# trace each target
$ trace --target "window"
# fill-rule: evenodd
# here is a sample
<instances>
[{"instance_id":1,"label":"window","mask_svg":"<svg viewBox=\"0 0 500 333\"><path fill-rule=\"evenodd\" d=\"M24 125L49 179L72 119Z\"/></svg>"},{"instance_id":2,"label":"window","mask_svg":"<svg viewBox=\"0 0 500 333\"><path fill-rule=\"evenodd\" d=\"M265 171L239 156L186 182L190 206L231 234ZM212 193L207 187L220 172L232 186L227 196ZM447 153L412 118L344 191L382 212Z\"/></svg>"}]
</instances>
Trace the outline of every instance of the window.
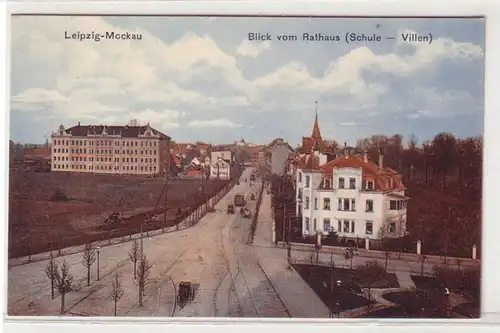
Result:
<instances>
[{"instance_id":1,"label":"window","mask_svg":"<svg viewBox=\"0 0 500 333\"><path fill-rule=\"evenodd\" d=\"M331 188L331 184L330 179L325 179L324 182L324 187L327 189Z\"/></svg>"},{"instance_id":2,"label":"window","mask_svg":"<svg viewBox=\"0 0 500 333\"><path fill-rule=\"evenodd\" d=\"M370 180L366 181L366 190L374 190L374 182L373 180Z\"/></svg>"},{"instance_id":3,"label":"window","mask_svg":"<svg viewBox=\"0 0 500 333\"><path fill-rule=\"evenodd\" d=\"M345 211L349 211L350 209L350 203L349 199L344 199L343 202L343 210Z\"/></svg>"},{"instance_id":4,"label":"window","mask_svg":"<svg viewBox=\"0 0 500 333\"><path fill-rule=\"evenodd\" d=\"M300 187L298 190L298 199L301 199L302 197L302 190Z\"/></svg>"},{"instance_id":5,"label":"window","mask_svg":"<svg viewBox=\"0 0 500 333\"><path fill-rule=\"evenodd\" d=\"M342 221L340 220L338 220L338 229L337 227L338 232L341 232L342 230Z\"/></svg>"},{"instance_id":6,"label":"window","mask_svg":"<svg viewBox=\"0 0 500 333\"><path fill-rule=\"evenodd\" d=\"M371 212L375 211L373 209L374 207L373 200L369 199L370 200L366 200L366 212Z\"/></svg>"},{"instance_id":7,"label":"window","mask_svg":"<svg viewBox=\"0 0 500 333\"><path fill-rule=\"evenodd\" d=\"M326 232L330 231L331 222L329 218L325 218L324 220L323 218L323 231L327 231Z\"/></svg>"},{"instance_id":8,"label":"window","mask_svg":"<svg viewBox=\"0 0 500 333\"><path fill-rule=\"evenodd\" d=\"M343 223L343 232L345 233L349 233L349 228L350 224L349 222L351 221L347 220L344 220Z\"/></svg>"},{"instance_id":9,"label":"window","mask_svg":"<svg viewBox=\"0 0 500 333\"><path fill-rule=\"evenodd\" d=\"M307 209L305 210L309 209L309 197L305 197L304 200L304 209Z\"/></svg>"},{"instance_id":10,"label":"window","mask_svg":"<svg viewBox=\"0 0 500 333\"><path fill-rule=\"evenodd\" d=\"M349 188L351 189L355 189L356 187L356 179L351 177L349 180Z\"/></svg>"},{"instance_id":11,"label":"window","mask_svg":"<svg viewBox=\"0 0 500 333\"><path fill-rule=\"evenodd\" d=\"M338 210L341 211L342 209L342 200L340 197L338 200Z\"/></svg>"},{"instance_id":12,"label":"window","mask_svg":"<svg viewBox=\"0 0 500 333\"><path fill-rule=\"evenodd\" d=\"M308 188L309 188L310 184L310 176L306 176L305 179L305 187Z\"/></svg>"},{"instance_id":13,"label":"window","mask_svg":"<svg viewBox=\"0 0 500 333\"><path fill-rule=\"evenodd\" d=\"M345 179L342 177L340 177L339 180L339 188L341 189L345 188Z\"/></svg>"},{"instance_id":14,"label":"window","mask_svg":"<svg viewBox=\"0 0 500 333\"><path fill-rule=\"evenodd\" d=\"M313 220L313 225L314 227L313 231L316 231L317 229L317 220L315 217Z\"/></svg>"},{"instance_id":15,"label":"window","mask_svg":"<svg viewBox=\"0 0 500 333\"><path fill-rule=\"evenodd\" d=\"M351 233L353 233L354 235L355 231L355 221L351 221Z\"/></svg>"},{"instance_id":16,"label":"window","mask_svg":"<svg viewBox=\"0 0 500 333\"><path fill-rule=\"evenodd\" d=\"M307 232L310 228L310 219L307 217L305 217L305 230L307 230Z\"/></svg>"},{"instance_id":17,"label":"window","mask_svg":"<svg viewBox=\"0 0 500 333\"><path fill-rule=\"evenodd\" d=\"M323 201L323 209L326 210L330 210L331 208L330 202L330 198L324 198Z\"/></svg>"},{"instance_id":18,"label":"window","mask_svg":"<svg viewBox=\"0 0 500 333\"><path fill-rule=\"evenodd\" d=\"M406 208L406 201L399 200L391 200L390 203L390 210L402 210Z\"/></svg>"},{"instance_id":19,"label":"window","mask_svg":"<svg viewBox=\"0 0 500 333\"><path fill-rule=\"evenodd\" d=\"M395 233L396 231L396 224L395 222L391 222L389 226L389 232L391 233Z\"/></svg>"},{"instance_id":20,"label":"window","mask_svg":"<svg viewBox=\"0 0 500 333\"><path fill-rule=\"evenodd\" d=\"M365 234L368 235L372 235L373 233L373 222L371 221L367 221L365 227Z\"/></svg>"},{"instance_id":21,"label":"window","mask_svg":"<svg viewBox=\"0 0 500 333\"><path fill-rule=\"evenodd\" d=\"M351 211L355 211L355 199L351 199Z\"/></svg>"},{"instance_id":22,"label":"window","mask_svg":"<svg viewBox=\"0 0 500 333\"><path fill-rule=\"evenodd\" d=\"M318 200L315 196L314 201L314 209L317 210L318 210Z\"/></svg>"}]
</instances>

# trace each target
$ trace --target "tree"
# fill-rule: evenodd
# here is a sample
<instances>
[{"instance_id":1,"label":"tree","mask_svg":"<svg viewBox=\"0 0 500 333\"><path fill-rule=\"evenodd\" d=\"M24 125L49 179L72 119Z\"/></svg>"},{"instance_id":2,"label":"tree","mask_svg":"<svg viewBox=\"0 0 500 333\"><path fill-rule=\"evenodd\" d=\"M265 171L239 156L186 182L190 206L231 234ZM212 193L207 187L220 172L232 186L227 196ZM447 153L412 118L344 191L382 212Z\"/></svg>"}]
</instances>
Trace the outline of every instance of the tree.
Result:
<instances>
[{"instance_id":1,"label":"tree","mask_svg":"<svg viewBox=\"0 0 500 333\"><path fill-rule=\"evenodd\" d=\"M139 307L143 307L143 299L145 288L148 282L148 277L149 277L152 266L145 255L142 255L137 268L137 282L139 289Z\"/></svg>"},{"instance_id":2,"label":"tree","mask_svg":"<svg viewBox=\"0 0 500 333\"><path fill-rule=\"evenodd\" d=\"M62 264L59 268L59 270L56 270L55 280L55 284L56 288L61 296L61 304L60 313L64 315L65 307L65 297L67 293L73 291L73 282L74 278L70 271L69 264L64 260Z\"/></svg>"},{"instance_id":3,"label":"tree","mask_svg":"<svg viewBox=\"0 0 500 333\"><path fill-rule=\"evenodd\" d=\"M370 302L372 301L371 289L374 285L374 284L385 276L385 272L384 267L381 266L378 261L374 260L372 261L368 261L363 264L356 267L356 275L361 282L364 287L367 288L367 297Z\"/></svg>"},{"instance_id":4,"label":"tree","mask_svg":"<svg viewBox=\"0 0 500 333\"><path fill-rule=\"evenodd\" d=\"M109 298L114 302L114 315L116 318L117 314L117 304L120 299L124 296L124 290L121 284L120 276L116 272L113 280L109 294Z\"/></svg>"},{"instance_id":5,"label":"tree","mask_svg":"<svg viewBox=\"0 0 500 333\"><path fill-rule=\"evenodd\" d=\"M137 277L136 273L137 269L137 263L140 259L142 255L141 252L142 252L138 242L136 241L138 240L134 240L131 251L128 254L130 259L134 266L134 279L138 278Z\"/></svg>"},{"instance_id":6,"label":"tree","mask_svg":"<svg viewBox=\"0 0 500 333\"><path fill-rule=\"evenodd\" d=\"M87 286L91 285L90 284L91 268L92 264L96 261L96 253L94 249L92 248L91 244L86 244L85 247L84 251L82 255L82 263L87 269Z\"/></svg>"},{"instance_id":7,"label":"tree","mask_svg":"<svg viewBox=\"0 0 500 333\"><path fill-rule=\"evenodd\" d=\"M54 259L52 255L52 253L50 253L50 258L45 269L46 276L48 277L51 283L51 298L54 299L55 297L54 293L56 276L57 275L58 267L57 263Z\"/></svg>"}]
</instances>

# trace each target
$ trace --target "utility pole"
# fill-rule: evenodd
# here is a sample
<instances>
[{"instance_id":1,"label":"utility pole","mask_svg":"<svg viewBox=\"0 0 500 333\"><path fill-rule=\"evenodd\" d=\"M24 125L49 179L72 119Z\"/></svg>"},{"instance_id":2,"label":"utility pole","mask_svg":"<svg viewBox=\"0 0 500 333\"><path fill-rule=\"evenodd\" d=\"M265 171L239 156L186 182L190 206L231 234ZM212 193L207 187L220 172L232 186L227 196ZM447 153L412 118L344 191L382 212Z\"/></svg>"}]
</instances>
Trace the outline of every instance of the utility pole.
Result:
<instances>
[{"instance_id":1,"label":"utility pole","mask_svg":"<svg viewBox=\"0 0 500 333\"><path fill-rule=\"evenodd\" d=\"M285 229L286 213L286 204L283 204L283 211L282 228L283 232L282 233L283 235L282 240L284 244L285 242Z\"/></svg>"},{"instance_id":2,"label":"utility pole","mask_svg":"<svg viewBox=\"0 0 500 333\"><path fill-rule=\"evenodd\" d=\"M168 140L167 145L167 164L166 169L165 188L165 203L164 222L165 226L167 223L167 214L168 204L167 197L168 189L168 185L170 170L171 166L170 161L171 157L170 148L170 143Z\"/></svg>"},{"instance_id":3,"label":"utility pole","mask_svg":"<svg viewBox=\"0 0 500 333\"><path fill-rule=\"evenodd\" d=\"M333 307L332 300L333 302L334 283L334 267L333 254L331 255L330 268L330 282L329 305L329 318L333 318Z\"/></svg>"},{"instance_id":4,"label":"utility pole","mask_svg":"<svg viewBox=\"0 0 500 333\"><path fill-rule=\"evenodd\" d=\"M449 206L448 209L448 214L445 233L445 256L444 260L445 264L447 262L449 241L449 232L451 216L451 206Z\"/></svg>"}]
</instances>

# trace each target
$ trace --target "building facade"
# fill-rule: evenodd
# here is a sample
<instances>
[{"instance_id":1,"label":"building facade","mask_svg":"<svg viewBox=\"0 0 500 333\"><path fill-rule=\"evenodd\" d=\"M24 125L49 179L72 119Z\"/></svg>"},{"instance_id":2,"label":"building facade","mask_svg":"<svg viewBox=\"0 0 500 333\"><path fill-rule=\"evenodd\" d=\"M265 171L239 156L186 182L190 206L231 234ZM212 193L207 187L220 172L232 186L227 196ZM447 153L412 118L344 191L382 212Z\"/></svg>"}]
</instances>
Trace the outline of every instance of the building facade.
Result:
<instances>
[{"instance_id":1,"label":"building facade","mask_svg":"<svg viewBox=\"0 0 500 333\"><path fill-rule=\"evenodd\" d=\"M320 166L315 155L311 155L307 158L306 165L298 167L296 181L297 215L302 217L302 230L304 235L327 234L333 230L341 237L378 239L386 237L403 237L406 233L406 212L407 202L409 198L405 196L405 189L400 175L393 170L373 163L366 156L350 155L340 157Z\"/></svg>"},{"instance_id":2,"label":"building facade","mask_svg":"<svg viewBox=\"0 0 500 333\"><path fill-rule=\"evenodd\" d=\"M293 152L293 148L286 142L283 139L279 138L274 140L266 147L264 151L265 161L271 173L277 175L282 176L286 174L286 168L290 154Z\"/></svg>"},{"instance_id":3,"label":"building facade","mask_svg":"<svg viewBox=\"0 0 500 333\"><path fill-rule=\"evenodd\" d=\"M78 125L65 129L63 125L59 126L58 130L51 135L52 140L51 161L51 170L55 172L74 172L110 174L151 175L166 173L169 167L170 143L171 138L148 125L144 126L139 126L135 123L123 126L89 125L83 125Z\"/></svg>"},{"instance_id":4,"label":"building facade","mask_svg":"<svg viewBox=\"0 0 500 333\"><path fill-rule=\"evenodd\" d=\"M225 180L230 180L231 174L231 166L229 162L228 161L221 158L217 158L210 166L210 178L212 179Z\"/></svg>"},{"instance_id":5,"label":"building facade","mask_svg":"<svg viewBox=\"0 0 500 333\"><path fill-rule=\"evenodd\" d=\"M406 235L406 227L407 205L409 198L405 196L405 188L401 175L393 169L384 166L382 152L377 164L369 160L366 153L362 154L354 154L346 147L341 155L329 154L319 132L319 125L316 115L312 137L304 137L304 143L300 152L290 154L286 170L294 178L296 203L296 215L302 219L302 235L314 235L319 234L326 235L333 231L341 237L350 238L365 238L374 239L402 237Z\"/></svg>"}]
</instances>

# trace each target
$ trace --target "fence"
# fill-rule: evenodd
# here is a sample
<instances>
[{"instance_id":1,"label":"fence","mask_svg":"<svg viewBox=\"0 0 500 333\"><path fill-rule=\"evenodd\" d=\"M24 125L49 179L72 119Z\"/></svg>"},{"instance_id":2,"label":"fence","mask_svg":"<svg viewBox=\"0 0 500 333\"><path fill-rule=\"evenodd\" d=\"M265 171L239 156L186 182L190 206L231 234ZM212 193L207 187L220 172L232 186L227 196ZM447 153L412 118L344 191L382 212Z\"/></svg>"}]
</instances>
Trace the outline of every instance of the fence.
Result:
<instances>
[{"instance_id":1,"label":"fence","mask_svg":"<svg viewBox=\"0 0 500 333\"><path fill-rule=\"evenodd\" d=\"M236 180L230 182L220 191L215 195L199 206L186 217L169 225L147 224L143 224L142 231L140 224L135 228L123 230L114 230L110 233L98 235L87 235L66 239L48 244L44 250L36 253L30 252L28 248L25 254L10 258L8 266L12 267L48 259L51 254L55 257L79 253L84 251L85 245L90 244L94 247L99 246L103 247L127 242L144 237L150 237L185 229L189 228L197 224L210 208L210 206L215 206L232 188L236 184Z\"/></svg>"},{"instance_id":2,"label":"fence","mask_svg":"<svg viewBox=\"0 0 500 333\"><path fill-rule=\"evenodd\" d=\"M400 260L420 262L424 259L426 263L435 264L445 264L452 263L457 264L458 262L465 267L466 266L470 266L475 267L480 265L480 261L469 258L444 257L433 255L427 255L423 257L415 253L397 252L399 253L381 251L370 249L359 248L358 255L362 257L377 259L385 259L387 254L391 260L397 259ZM315 255L315 245L302 243L291 243L291 249L295 251L308 252ZM328 254L332 253L337 254L343 254L345 250L345 247L327 246L323 245L318 253L323 254ZM278 247L285 247L288 245L283 242L277 242Z\"/></svg>"}]
</instances>

